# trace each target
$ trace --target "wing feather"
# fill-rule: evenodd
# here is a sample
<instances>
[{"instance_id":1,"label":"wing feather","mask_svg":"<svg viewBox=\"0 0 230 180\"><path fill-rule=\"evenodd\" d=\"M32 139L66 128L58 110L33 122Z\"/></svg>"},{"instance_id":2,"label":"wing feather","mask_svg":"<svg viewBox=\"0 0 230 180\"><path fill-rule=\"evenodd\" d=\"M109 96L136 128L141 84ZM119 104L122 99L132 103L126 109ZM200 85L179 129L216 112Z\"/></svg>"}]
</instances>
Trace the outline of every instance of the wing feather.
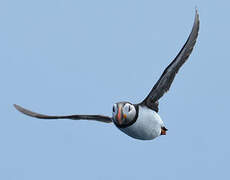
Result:
<instances>
[{"instance_id":1,"label":"wing feather","mask_svg":"<svg viewBox=\"0 0 230 180\"><path fill-rule=\"evenodd\" d=\"M158 111L158 100L169 90L172 83L181 66L183 65L190 55L196 42L197 36L198 38L199 24L199 15L197 11L196 9L194 24L192 30L186 42L176 57L167 67L162 74L160 78L154 86L148 95L141 104L144 104L150 108L155 110Z\"/></svg>"},{"instance_id":2,"label":"wing feather","mask_svg":"<svg viewBox=\"0 0 230 180\"><path fill-rule=\"evenodd\" d=\"M66 119L79 120L83 119L81 120L94 120L107 123L111 123L112 121L112 119L110 117L101 115L75 115L59 116L53 116L41 114L34 112L33 112L18 105L14 104L14 106L17 110L26 115L37 118L42 119Z\"/></svg>"}]
</instances>

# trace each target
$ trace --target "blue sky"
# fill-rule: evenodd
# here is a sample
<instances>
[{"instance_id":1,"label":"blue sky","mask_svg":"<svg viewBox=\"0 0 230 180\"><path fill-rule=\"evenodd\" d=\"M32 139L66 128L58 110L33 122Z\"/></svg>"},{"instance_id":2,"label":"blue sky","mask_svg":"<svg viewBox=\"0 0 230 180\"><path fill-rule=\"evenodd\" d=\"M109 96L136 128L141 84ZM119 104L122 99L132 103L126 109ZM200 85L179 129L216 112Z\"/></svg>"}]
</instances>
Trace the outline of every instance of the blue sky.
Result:
<instances>
[{"instance_id":1,"label":"blue sky","mask_svg":"<svg viewBox=\"0 0 230 180\"><path fill-rule=\"evenodd\" d=\"M229 49L230 33L229 16L229 1L200 1L196 0L186 1L140 1L132 0L102 1L48 0L33 1L25 0L17 1L0 1L0 49L1 67L0 65L1 91L0 152L0 179L10 180L87 179L109 180L126 179L175 179L179 180L186 179L229 179L230 148L229 141L229 93L230 89L229 80ZM48 114L101 114L110 115L113 103L124 100L136 103L140 102L148 93L165 68L177 54L189 35L193 23L196 5L200 15L200 31L197 43L189 60L182 68L176 77L170 90L160 101L160 115L169 130L167 136L160 137L152 141L143 141L132 139L118 130L115 126L96 122L63 120L49 121L35 119L22 115L13 108L12 104L16 103L35 111Z\"/></svg>"}]
</instances>

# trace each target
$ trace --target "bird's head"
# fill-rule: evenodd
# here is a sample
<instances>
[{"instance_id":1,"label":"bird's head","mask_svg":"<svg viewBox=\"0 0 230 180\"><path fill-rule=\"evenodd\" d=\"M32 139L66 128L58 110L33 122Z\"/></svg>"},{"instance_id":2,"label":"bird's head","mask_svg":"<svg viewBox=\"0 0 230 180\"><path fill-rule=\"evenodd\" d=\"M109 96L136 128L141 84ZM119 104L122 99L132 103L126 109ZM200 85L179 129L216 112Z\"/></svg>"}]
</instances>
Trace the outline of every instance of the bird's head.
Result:
<instances>
[{"instance_id":1,"label":"bird's head","mask_svg":"<svg viewBox=\"0 0 230 180\"><path fill-rule=\"evenodd\" d=\"M137 107L134 105L128 102L118 102L113 105L113 110L112 117L115 124L119 127L125 127L133 123L137 117Z\"/></svg>"}]
</instances>

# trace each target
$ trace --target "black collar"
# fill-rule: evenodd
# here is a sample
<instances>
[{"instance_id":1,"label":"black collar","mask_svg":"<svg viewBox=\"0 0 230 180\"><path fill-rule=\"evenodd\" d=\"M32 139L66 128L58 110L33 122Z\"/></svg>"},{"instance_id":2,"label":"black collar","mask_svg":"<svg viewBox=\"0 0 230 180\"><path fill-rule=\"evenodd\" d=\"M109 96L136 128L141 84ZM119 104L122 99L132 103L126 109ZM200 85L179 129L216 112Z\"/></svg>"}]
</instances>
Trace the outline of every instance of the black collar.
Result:
<instances>
[{"instance_id":1,"label":"black collar","mask_svg":"<svg viewBox=\"0 0 230 180\"><path fill-rule=\"evenodd\" d=\"M126 124L124 124L120 125L115 122L117 121L114 121L114 124L119 128L125 128L130 126L135 123L138 117L139 111L139 105L134 105L134 106L136 110L136 114L133 120Z\"/></svg>"}]
</instances>

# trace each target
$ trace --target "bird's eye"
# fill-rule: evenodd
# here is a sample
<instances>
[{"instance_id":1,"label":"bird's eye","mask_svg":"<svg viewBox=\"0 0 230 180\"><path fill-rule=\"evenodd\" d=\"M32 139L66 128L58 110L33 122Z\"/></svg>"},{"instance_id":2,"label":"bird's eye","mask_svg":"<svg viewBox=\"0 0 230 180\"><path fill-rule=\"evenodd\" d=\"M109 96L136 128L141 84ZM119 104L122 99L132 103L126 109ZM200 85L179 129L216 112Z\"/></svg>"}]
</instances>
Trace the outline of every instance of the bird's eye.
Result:
<instances>
[{"instance_id":1,"label":"bird's eye","mask_svg":"<svg viewBox=\"0 0 230 180\"><path fill-rule=\"evenodd\" d=\"M130 113L131 109L131 106L129 106L128 110Z\"/></svg>"}]
</instances>

